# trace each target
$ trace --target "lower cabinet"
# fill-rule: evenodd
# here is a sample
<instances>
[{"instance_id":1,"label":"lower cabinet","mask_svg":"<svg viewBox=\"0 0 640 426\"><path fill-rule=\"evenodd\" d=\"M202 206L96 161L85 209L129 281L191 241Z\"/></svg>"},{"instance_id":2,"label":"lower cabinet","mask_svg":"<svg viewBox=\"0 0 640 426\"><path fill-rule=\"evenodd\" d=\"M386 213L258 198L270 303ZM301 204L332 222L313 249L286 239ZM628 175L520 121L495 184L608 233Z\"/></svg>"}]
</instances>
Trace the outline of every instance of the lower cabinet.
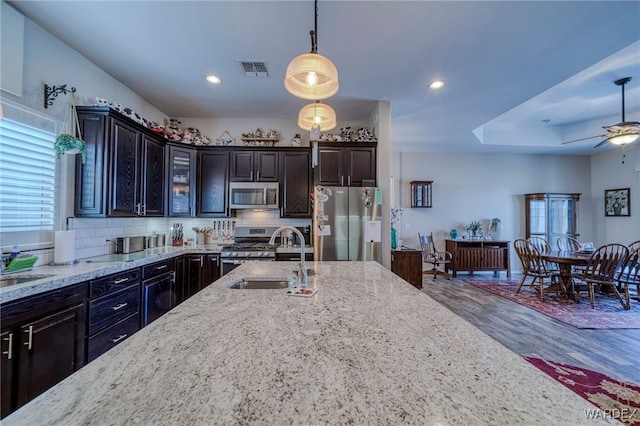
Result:
<instances>
[{"instance_id":1,"label":"lower cabinet","mask_svg":"<svg viewBox=\"0 0 640 426\"><path fill-rule=\"evenodd\" d=\"M1 396L0 416L4 417L67 377L85 364L85 330L86 326L85 301L87 290L86 282L70 287L7 303L2 305L1 357L2 379L0 392Z\"/></svg>"},{"instance_id":2,"label":"lower cabinet","mask_svg":"<svg viewBox=\"0 0 640 426\"><path fill-rule=\"evenodd\" d=\"M184 298L185 300L215 281L220 277L220 258L219 254L193 254L186 256L186 278L184 288Z\"/></svg>"},{"instance_id":3,"label":"lower cabinet","mask_svg":"<svg viewBox=\"0 0 640 426\"><path fill-rule=\"evenodd\" d=\"M140 326L140 270L136 268L131 270L103 277L90 282L88 309L89 315L87 339L87 359L89 363L139 330Z\"/></svg>"},{"instance_id":4,"label":"lower cabinet","mask_svg":"<svg viewBox=\"0 0 640 426\"><path fill-rule=\"evenodd\" d=\"M141 327L146 326L170 310L175 304L175 260L173 258L148 265L143 267L142 298Z\"/></svg>"},{"instance_id":5,"label":"lower cabinet","mask_svg":"<svg viewBox=\"0 0 640 426\"><path fill-rule=\"evenodd\" d=\"M510 277L509 241L484 241L462 240L446 240L446 251L452 254L452 260L447 266L447 270L453 270L452 276L456 277L458 271L494 271L496 274L499 271L507 271L507 277Z\"/></svg>"},{"instance_id":6,"label":"lower cabinet","mask_svg":"<svg viewBox=\"0 0 640 426\"><path fill-rule=\"evenodd\" d=\"M422 287L422 266L423 264L422 251L418 250L397 250L391 252L391 271L421 290Z\"/></svg>"}]
</instances>

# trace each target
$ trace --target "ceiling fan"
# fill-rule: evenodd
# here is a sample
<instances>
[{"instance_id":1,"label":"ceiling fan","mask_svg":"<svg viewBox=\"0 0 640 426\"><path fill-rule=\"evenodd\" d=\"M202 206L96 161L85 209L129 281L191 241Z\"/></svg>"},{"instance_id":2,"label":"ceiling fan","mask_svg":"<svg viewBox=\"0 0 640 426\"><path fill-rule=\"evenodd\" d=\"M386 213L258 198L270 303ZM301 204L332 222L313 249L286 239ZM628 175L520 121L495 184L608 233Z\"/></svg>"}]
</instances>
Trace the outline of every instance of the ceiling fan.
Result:
<instances>
[{"instance_id":1,"label":"ceiling fan","mask_svg":"<svg viewBox=\"0 0 640 426\"><path fill-rule=\"evenodd\" d=\"M614 81L615 84L621 87L622 95L622 121L617 124L609 126L602 126L608 133L601 135L599 135L563 142L562 145L568 144L585 140L596 138L606 138L593 147L597 148L609 142L615 145L621 145L623 146L634 142L640 138L640 122L629 122L625 121L625 95L624 86L633 78L629 77L625 77Z\"/></svg>"}]
</instances>

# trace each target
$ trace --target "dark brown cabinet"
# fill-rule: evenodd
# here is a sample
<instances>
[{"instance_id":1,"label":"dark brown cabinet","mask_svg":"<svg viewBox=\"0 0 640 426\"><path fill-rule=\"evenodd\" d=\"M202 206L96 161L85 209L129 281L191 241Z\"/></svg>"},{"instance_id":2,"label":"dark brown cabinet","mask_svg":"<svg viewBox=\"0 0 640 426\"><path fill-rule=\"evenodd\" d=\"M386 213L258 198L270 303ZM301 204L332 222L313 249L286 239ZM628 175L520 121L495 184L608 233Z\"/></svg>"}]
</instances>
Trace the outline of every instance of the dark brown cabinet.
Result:
<instances>
[{"instance_id":1,"label":"dark brown cabinet","mask_svg":"<svg viewBox=\"0 0 640 426\"><path fill-rule=\"evenodd\" d=\"M143 277L141 303L142 301L141 320L141 327L144 327L163 315L175 306L175 260L172 258L163 261L154 263L143 267L142 273Z\"/></svg>"},{"instance_id":2,"label":"dark brown cabinet","mask_svg":"<svg viewBox=\"0 0 640 426\"><path fill-rule=\"evenodd\" d=\"M568 236L579 239L578 224L578 205L581 193L533 193L531 194L525 194L526 238L533 237L540 237L546 239L555 250L559 238Z\"/></svg>"},{"instance_id":3,"label":"dark brown cabinet","mask_svg":"<svg viewBox=\"0 0 640 426\"><path fill-rule=\"evenodd\" d=\"M422 263L423 265L422 251L418 250L395 250L391 252L391 271L421 290L422 287Z\"/></svg>"},{"instance_id":4,"label":"dark brown cabinet","mask_svg":"<svg viewBox=\"0 0 640 426\"><path fill-rule=\"evenodd\" d=\"M229 216L228 201L229 165L229 155L228 151L219 150L211 151L202 151L198 152L197 203L197 215L213 217Z\"/></svg>"},{"instance_id":5,"label":"dark brown cabinet","mask_svg":"<svg viewBox=\"0 0 640 426\"><path fill-rule=\"evenodd\" d=\"M140 329L140 284L141 276L139 268L137 268L97 279L90 282L88 310L89 314L87 336L87 361L90 362L126 339Z\"/></svg>"},{"instance_id":6,"label":"dark brown cabinet","mask_svg":"<svg viewBox=\"0 0 640 426\"><path fill-rule=\"evenodd\" d=\"M231 172L231 181L236 182L277 182L279 177L278 174L278 152L271 149L266 151L236 149L230 152Z\"/></svg>"},{"instance_id":7,"label":"dark brown cabinet","mask_svg":"<svg viewBox=\"0 0 640 426\"><path fill-rule=\"evenodd\" d=\"M447 270L453 271L452 277L456 277L458 271L468 271L472 273L475 271L493 271L497 274L500 271L507 271L507 277L511 277L509 251L510 241L484 241L462 240L446 240L446 251L452 254L452 260L447 266Z\"/></svg>"},{"instance_id":8,"label":"dark brown cabinet","mask_svg":"<svg viewBox=\"0 0 640 426\"><path fill-rule=\"evenodd\" d=\"M196 154L193 149L184 148L172 145L168 145L168 215L175 217L188 217L195 215L195 180Z\"/></svg>"},{"instance_id":9,"label":"dark brown cabinet","mask_svg":"<svg viewBox=\"0 0 640 426\"><path fill-rule=\"evenodd\" d=\"M281 151L279 160L281 167L280 171L281 193L281 217L304 218L311 217L311 210L310 195L313 191L311 176L311 152L306 148L305 150L293 150Z\"/></svg>"},{"instance_id":10,"label":"dark brown cabinet","mask_svg":"<svg viewBox=\"0 0 640 426\"><path fill-rule=\"evenodd\" d=\"M186 265L186 256L179 256L175 258L175 273L174 296L174 306L179 304L186 300L186 290L185 290L188 277L187 273L188 271Z\"/></svg>"},{"instance_id":11,"label":"dark brown cabinet","mask_svg":"<svg viewBox=\"0 0 640 426\"><path fill-rule=\"evenodd\" d=\"M78 116L83 137L87 145L86 155L86 163L83 165L79 156L76 161L76 181L75 214L79 216L164 216L166 191L165 182L165 142L157 136L146 133L148 130L122 115L106 108L94 107L78 107Z\"/></svg>"},{"instance_id":12,"label":"dark brown cabinet","mask_svg":"<svg viewBox=\"0 0 640 426\"><path fill-rule=\"evenodd\" d=\"M376 181L376 144L370 143L320 143L318 149L318 163L314 171L315 181L317 184L330 186L363 186L363 182L368 185L370 181L375 187Z\"/></svg>"},{"instance_id":13,"label":"dark brown cabinet","mask_svg":"<svg viewBox=\"0 0 640 426\"><path fill-rule=\"evenodd\" d=\"M4 417L56 384L84 365L85 361L85 330L86 326L85 303L87 292L86 282L70 287L7 303L2 306L2 319L1 342L2 354L1 411L0 415Z\"/></svg>"},{"instance_id":14,"label":"dark brown cabinet","mask_svg":"<svg viewBox=\"0 0 640 426\"><path fill-rule=\"evenodd\" d=\"M220 278L220 258L218 254L195 254L186 256L186 264L187 272L183 295L184 295L183 301L187 299L213 282Z\"/></svg>"}]
</instances>

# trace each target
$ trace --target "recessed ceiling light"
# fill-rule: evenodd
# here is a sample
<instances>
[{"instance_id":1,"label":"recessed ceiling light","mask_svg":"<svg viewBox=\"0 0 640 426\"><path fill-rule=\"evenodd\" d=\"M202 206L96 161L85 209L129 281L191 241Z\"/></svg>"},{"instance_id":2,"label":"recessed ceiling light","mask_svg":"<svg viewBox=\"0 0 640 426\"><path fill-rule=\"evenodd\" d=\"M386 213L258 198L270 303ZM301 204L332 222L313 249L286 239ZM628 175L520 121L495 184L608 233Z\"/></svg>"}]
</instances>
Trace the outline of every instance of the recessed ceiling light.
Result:
<instances>
[{"instance_id":1,"label":"recessed ceiling light","mask_svg":"<svg viewBox=\"0 0 640 426\"><path fill-rule=\"evenodd\" d=\"M208 75L206 78L207 81L214 84L218 84L222 81L218 76L214 75Z\"/></svg>"},{"instance_id":2,"label":"recessed ceiling light","mask_svg":"<svg viewBox=\"0 0 640 426\"><path fill-rule=\"evenodd\" d=\"M432 82L431 82L428 87L431 89L439 89L443 87L444 87L445 83L443 81L437 80Z\"/></svg>"}]
</instances>

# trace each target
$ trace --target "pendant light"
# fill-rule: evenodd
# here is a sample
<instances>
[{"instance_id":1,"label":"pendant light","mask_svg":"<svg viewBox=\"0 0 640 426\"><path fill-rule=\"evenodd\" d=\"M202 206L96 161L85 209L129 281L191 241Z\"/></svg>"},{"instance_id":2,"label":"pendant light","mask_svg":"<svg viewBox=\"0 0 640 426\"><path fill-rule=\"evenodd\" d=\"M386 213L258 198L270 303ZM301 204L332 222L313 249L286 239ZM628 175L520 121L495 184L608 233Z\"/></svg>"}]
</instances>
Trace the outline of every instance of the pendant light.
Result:
<instances>
[{"instance_id":1,"label":"pendant light","mask_svg":"<svg viewBox=\"0 0 640 426\"><path fill-rule=\"evenodd\" d=\"M336 115L334 110L328 105L316 101L315 103L304 106L299 113L298 121L298 125L301 129L310 131L315 127L323 131L327 131L331 130L337 126Z\"/></svg>"},{"instance_id":2,"label":"pendant light","mask_svg":"<svg viewBox=\"0 0 640 426\"><path fill-rule=\"evenodd\" d=\"M315 0L315 30L310 31L311 39L311 52L297 56L290 62L287 68L284 81L284 85L287 91L297 97L310 100L318 100L325 99L334 95L338 90L339 86L337 69L333 63L327 58L317 53L317 27L318 11L317 0Z\"/></svg>"}]
</instances>

